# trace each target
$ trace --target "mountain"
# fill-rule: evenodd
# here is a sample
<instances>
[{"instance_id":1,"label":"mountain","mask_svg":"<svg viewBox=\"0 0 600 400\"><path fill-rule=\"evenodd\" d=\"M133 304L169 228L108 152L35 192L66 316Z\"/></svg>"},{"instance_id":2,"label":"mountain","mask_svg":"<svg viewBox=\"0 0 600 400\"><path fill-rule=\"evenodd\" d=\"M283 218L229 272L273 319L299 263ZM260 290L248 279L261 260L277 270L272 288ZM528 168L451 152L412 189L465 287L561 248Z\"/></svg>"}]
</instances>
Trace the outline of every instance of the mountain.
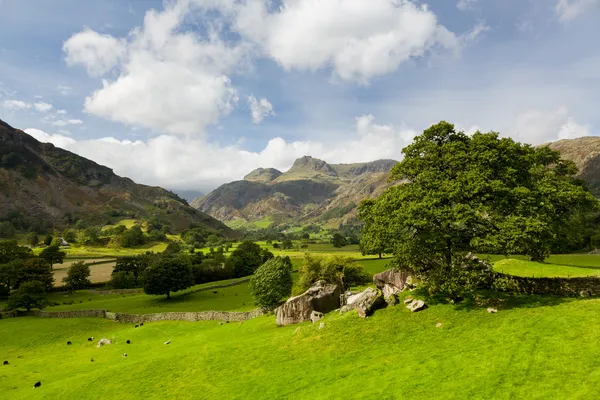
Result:
<instances>
[{"instance_id":1,"label":"mountain","mask_svg":"<svg viewBox=\"0 0 600 400\"><path fill-rule=\"evenodd\" d=\"M598 198L600 198L600 137L583 137L575 139L565 139L546 144L545 145L560 152L563 158L573 161L579 169L578 176L586 181L591 192Z\"/></svg>"},{"instance_id":2,"label":"mountain","mask_svg":"<svg viewBox=\"0 0 600 400\"><path fill-rule=\"evenodd\" d=\"M228 235L233 232L223 224L212 217L189 206L187 201L162 188L137 184L130 179L117 176L111 169L48 143L42 143L22 131L13 128L0 119L0 220L10 220L15 225L41 225L46 228L55 227L59 228L79 220L96 225L105 224L120 218L157 218L172 225L175 230L187 229L192 223L213 232Z\"/></svg>"},{"instance_id":3,"label":"mountain","mask_svg":"<svg viewBox=\"0 0 600 400\"><path fill-rule=\"evenodd\" d=\"M258 221L265 218L281 222L293 221L301 223L316 222L335 226L353 219L356 214L356 207L363 198L378 195L392 184L387 182L389 172L397 161L391 160L379 160L367 163L345 164L329 164L325 161L308 156L304 156L296 160L291 168L284 173L272 168L260 168L251 172L242 180L224 184L207 195L192 201L192 206L222 221Z\"/></svg>"}]
</instances>

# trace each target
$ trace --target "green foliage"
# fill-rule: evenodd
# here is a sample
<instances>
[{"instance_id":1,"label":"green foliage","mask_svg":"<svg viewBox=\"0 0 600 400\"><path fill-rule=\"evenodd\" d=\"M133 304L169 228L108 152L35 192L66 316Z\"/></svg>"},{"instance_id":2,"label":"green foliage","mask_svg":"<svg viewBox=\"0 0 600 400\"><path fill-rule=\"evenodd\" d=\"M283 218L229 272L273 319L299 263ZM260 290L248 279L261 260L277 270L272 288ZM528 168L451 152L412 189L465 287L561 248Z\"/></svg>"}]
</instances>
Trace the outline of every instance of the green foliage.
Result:
<instances>
[{"instance_id":1,"label":"green foliage","mask_svg":"<svg viewBox=\"0 0 600 400\"><path fill-rule=\"evenodd\" d=\"M100 233L102 231L96 226L89 226L79 232L78 240L77 241L84 244L93 244L97 242L98 242Z\"/></svg>"},{"instance_id":2,"label":"green foliage","mask_svg":"<svg viewBox=\"0 0 600 400\"><path fill-rule=\"evenodd\" d=\"M233 251L227 261L227 265L233 270L235 277L239 277L251 275L255 272L257 268L269 259L273 258L273 254L267 250L260 247L260 245L250 241L244 241Z\"/></svg>"},{"instance_id":3,"label":"green foliage","mask_svg":"<svg viewBox=\"0 0 600 400\"><path fill-rule=\"evenodd\" d=\"M79 261L71 264L67 272L67 276L63 280L67 286L72 290L76 290L83 289L91 285L90 278L90 269L89 265L86 265L84 261Z\"/></svg>"},{"instance_id":4,"label":"green foliage","mask_svg":"<svg viewBox=\"0 0 600 400\"><path fill-rule=\"evenodd\" d=\"M43 243L45 244L43 245L49 246L51 245L53 238L53 236L49 235L47 235L44 239Z\"/></svg>"},{"instance_id":5,"label":"green foliage","mask_svg":"<svg viewBox=\"0 0 600 400\"><path fill-rule=\"evenodd\" d=\"M171 255L175 254L180 253L182 249L180 244L176 242L170 242L167 246L163 253L163 254L167 255Z\"/></svg>"},{"instance_id":6,"label":"green foliage","mask_svg":"<svg viewBox=\"0 0 600 400\"><path fill-rule=\"evenodd\" d=\"M383 229L384 225L374 223L374 215L371 213L375 204L375 200L371 199L365 199L360 203L358 210L358 218L364 222L362 229L362 234L360 240L360 247L362 255L378 255L381 259L383 253L390 253L391 249L387 247L391 242Z\"/></svg>"},{"instance_id":7,"label":"green foliage","mask_svg":"<svg viewBox=\"0 0 600 400\"><path fill-rule=\"evenodd\" d=\"M33 253L31 249L25 246L19 246L16 241L0 241L0 264L8 263L13 260L20 259L25 259L33 257Z\"/></svg>"},{"instance_id":8,"label":"green foliage","mask_svg":"<svg viewBox=\"0 0 600 400\"><path fill-rule=\"evenodd\" d=\"M343 247L347 245L347 241L346 238L339 233L335 232L332 237L331 242L334 247L339 248Z\"/></svg>"},{"instance_id":9,"label":"green foliage","mask_svg":"<svg viewBox=\"0 0 600 400\"><path fill-rule=\"evenodd\" d=\"M250 289L256 305L263 307L273 307L279 304L282 299L290 296L293 284L292 277L292 264L289 257L282 258L276 257L267 261L256 270L250 281Z\"/></svg>"},{"instance_id":10,"label":"green foliage","mask_svg":"<svg viewBox=\"0 0 600 400\"><path fill-rule=\"evenodd\" d=\"M63 241L61 237L56 237L52 239L51 246L60 247L62 245Z\"/></svg>"},{"instance_id":11,"label":"green foliage","mask_svg":"<svg viewBox=\"0 0 600 400\"><path fill-rule=\"evenodd\" d=\"M10 238L14 236L16 232L15 228L11 223L7 221L2 221L4 222L0 222L0 238Z\"/></svg>"},{"instance_id":12,"label":"green foliage","mask_svg":"<svg viewBox=\"0 0 600 400\"><path fill-rule=\"evenodd\" d=\"M69 243L73 243L77 241L77 234L75 230L71 229L65 229L62 235L64 240Z\"/></svg>"},{"instance_id":13,"label":"green foliage","mask_svg":"<svg viewBox=\"0 0 600 400\"><path fill-rule=\"evenodd\" d=\"M162 258L145 270L143 278L144 288L144 293L152 295L166 295L169 300L171 292L175 292L186 289L194 284L194 279L189 261L179 258Z\"/></svg>"},{"instance_id":14,"label":"green foliage","mask_svg":"<svg viewBox=\"0 0 600 400\"><path fill-rule=\"evenodd\" d=\"M375 237L373 248L381 241L394 250L396 265L430 276L427 280L431 283L433 278L444 279L452 275L454 259L470 250L507 254L524 253L533 260L543 260L549 253L557 232L564 232L570 219L578 213L596 206L597 202L581 182L573 178L576 168L572 162L561 160L559 153L546 147L536 148L518 143L509 138L500 139L497 133L476 133L470 137L454 130L454 126L444 121L426 130L402 151L405 158L392 169L390 178L404 183L387 189L377 200L362 207L361 215L366 215L367 235Z\"/></svg>"},{"instance_id":15,"label":"green foliage","mask_svg":"<svg viewBox=\"0 0 600 400\"><path fill-rule=\"evenodd\" d=\"M196 284L199 284L217 281L230 279L234 278L234 273L231 266L223 261L212 259L214 258L207 258L200 261L197 259L192 261L192 269L194 276L194 280Z\"/></svg>"},{"instance_id":16,"label":"green foliage","mask_svg":"<svg viewBox=\"0 0 600 400\"><path fill-rule=\"evenodd\" d=\"M23 284L9 296L8 305L9 309L14 309L25 308L28 312L33 308L42 309L46 304L47 295L46 293L45 286L42 282L36 281L31 281Z\"/></svg>"},{"instance_id":17,"label":"green foliage","mask_svg":"<svg viewBox=\"0 0 600 400\"><path fill-rule=\"evenodd\" d=\"M286 249L292 249L293 247L293 241L286 237L287 238L283 239L280 245L280 248L285 250Z\"/></svg>"},{"instance_id":18,"label":"green foliage","mask_svg":"<svg viewBox=\"0 0 600 400\"><path fill-rule=\"evenodd\" d=\"M65 257L66 257L66 253L60 250L60 247L56 245L52 245L45 248L40 252L39 256L50 264L50 267L57 263L62 263Z\"/></svg>"},{"instance_id":19,"label":"green foliage","mask_svg":"<svg viewBox=\"0 0 600 400\"><path fill-rule=\"evenodd\" d=\"M22 263L14 264L16 268L15 267L16 276L14 280L15 282L15 287L19 287L23 284L28 282L37 281L41 282L48 291L52 289L54 281L54 277L50 266L47 261L41 258L31 258L23 261Z\"/></svg>"},{"instance_id":20,"label":"green foliage","mask_svg":"<svg viewBox=\"0 0 600 400\"><path fill-rule=\"evenodd\" d=\"M121 242L122 246L128 248L135 247L143 245L147 241L140 226L135 225L123 233L121 237Z\"/></svg>"},{"instance_id":21,"label":"green foliage","mask_svg":"<svg viewBox=\"0 0 600 400\"><path fill-rule=\"evenodd\" d=\"M122 271L117 272L113 272L111 276L110 287L117 289L128 289L135 288L140 286L138 282L133 273Z\"/></svg>"},{"instance_id":22,"label":"green foliage","mask_svg":"<svg viewBox=\"0 0 600 400\"><path fill-rule=\"evenodd\" d=\"M335 256L323 257L312 255L308 253L304 256L304 261L300 269L300 278L298 282L298 292L302 292L309 288L312 284L320 280L335 284L340 284L345 288L365 284L369 282L371 277L365 272L362 266L351 258L342 256Z\"/></svg>"},{"instance_id":23,"label":"green foliage","mask_svg":"<svg viewBox=\"0 0 600 400\"><path fill-rule=\"evenodd\" d=\"M144 272L152 263L155 259L155 256L149 255L140 255L133 257L121 257L116 260L116 263L111 275L111 282L113 287L118 288L125 288L138 287L142 286L141 278Z\"/></svg>"},{"instance_id":24,"label":"green foliage","mask_svg":"<svg viewBox=\"0 0 600 400\"><path fill-rule=\"evenodd\" d=\"M39 242L39 237L37 233L35 232L31 232L27 234L26 239L27 244L31 246L31 247L35 247Z\"/></svg>"}]
</instances>

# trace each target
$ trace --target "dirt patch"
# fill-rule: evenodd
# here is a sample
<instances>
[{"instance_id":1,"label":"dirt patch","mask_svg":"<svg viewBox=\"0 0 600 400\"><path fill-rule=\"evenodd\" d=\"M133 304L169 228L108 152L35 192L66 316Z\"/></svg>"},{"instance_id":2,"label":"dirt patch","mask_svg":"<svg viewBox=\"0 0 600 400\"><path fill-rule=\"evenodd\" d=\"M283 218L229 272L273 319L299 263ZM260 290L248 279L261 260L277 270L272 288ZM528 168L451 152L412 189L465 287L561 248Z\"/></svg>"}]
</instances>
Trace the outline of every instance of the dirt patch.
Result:
<instances>
[{"instance_id":1,"label":"dirt patch","mask_svg":"<svg viewBox=\"0 0 600 400\"><path fill-rule=\"evenodd\" d=\"M116 264L116 260L99 264L90 265L90 279L92 283L105 282L109 281L113 270ZM68 269L72 263L79 260L70 260L62 264L57 264L54 268L55 287L59 287L64 286L63 278L67 276ZM91 264L91 262L95 262L110 261L108 260L100 260L84 260L87 264Z\"/></svg>"}]
</instances>

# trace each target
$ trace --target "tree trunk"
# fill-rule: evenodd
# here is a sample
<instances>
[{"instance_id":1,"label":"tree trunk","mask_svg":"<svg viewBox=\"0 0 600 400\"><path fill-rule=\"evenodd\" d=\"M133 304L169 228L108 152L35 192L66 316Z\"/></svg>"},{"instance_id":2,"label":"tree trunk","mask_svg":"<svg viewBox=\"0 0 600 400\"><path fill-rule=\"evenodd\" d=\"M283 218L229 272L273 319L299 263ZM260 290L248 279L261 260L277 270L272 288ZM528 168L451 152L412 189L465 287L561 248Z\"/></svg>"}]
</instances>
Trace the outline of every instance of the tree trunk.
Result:
<instances>
[{"instance_id":1,"label":"tree trunk","mask_svg":"<svg viewBox=\"0 0 600 400\"><path fill-rule=\"evenodd\" d=\"M168 291L167 294L167 300L171 299L170 295L170 291Z\"/></svg>"},{"instance_id":2,"label":"tree trunk","mask_svg":"<svg viewBox=\"0 0 600 400\"><path fill-rule=\"evenodd\" d=\"M382 253L377 254L379 255L379 259L383 258L382 257Z\"/></svg>"}]
</instances>

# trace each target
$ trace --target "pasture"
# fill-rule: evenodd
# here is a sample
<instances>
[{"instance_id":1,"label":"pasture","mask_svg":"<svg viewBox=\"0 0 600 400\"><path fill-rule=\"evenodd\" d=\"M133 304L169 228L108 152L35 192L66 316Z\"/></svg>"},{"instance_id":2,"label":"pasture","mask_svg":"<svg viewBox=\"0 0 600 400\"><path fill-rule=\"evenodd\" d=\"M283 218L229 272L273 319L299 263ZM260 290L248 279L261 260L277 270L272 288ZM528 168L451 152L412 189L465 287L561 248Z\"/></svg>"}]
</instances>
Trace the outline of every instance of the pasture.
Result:
<instances>
[{"instance_id":1,"label":"pasture","mask_svg":"<svg viewBox=\"0 0 600 400\"><path fill-rule=\"evenodd\" d=\"M273 316L269 315L245 322L220 325L216 322L156 322L138 328L101 319L67 319L15 318L0 321L0 357L11 363L0 370L0 394L9 399L75 399L89 398L150 399L178 398L183 399L270 399L359 398L446 399L467 398L496 399L596 399L599 391L600 327L595 321L600 308L600 299L575 300L544 297L511 298L496 314L488 314L484 308L463 309L448 305L434 305L421 313L411 313L402 306L381 310L366 320L358 318L355 312L326 315L323 329L309 323L277 328ZM111 339L113 344L96 349L96 342L103 337ZM42 381L41 388L32 390L33 382ZM94 343L85 339L95 336Z\"/></svg>"}]
</instances>

